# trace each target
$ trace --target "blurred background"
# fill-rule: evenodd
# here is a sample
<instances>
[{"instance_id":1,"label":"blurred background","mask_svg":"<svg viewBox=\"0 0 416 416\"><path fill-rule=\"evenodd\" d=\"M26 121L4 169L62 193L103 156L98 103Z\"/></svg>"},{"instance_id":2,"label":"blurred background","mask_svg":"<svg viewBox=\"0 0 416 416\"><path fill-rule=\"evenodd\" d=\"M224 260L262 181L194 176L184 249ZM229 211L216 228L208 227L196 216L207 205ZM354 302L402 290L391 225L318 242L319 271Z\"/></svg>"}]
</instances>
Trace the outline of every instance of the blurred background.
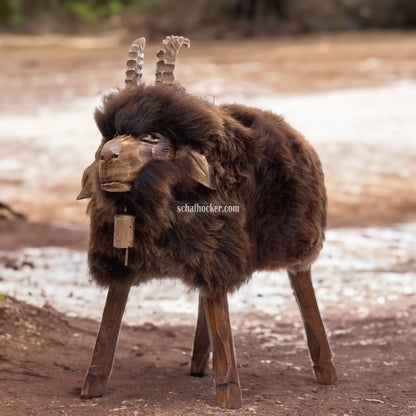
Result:
<instances>
[{"instance_id":1,"label":"blurred background","mask_svg":"<svg viewBox=\"0 0 416 416\"><path fill-rule=\"evenodd\" d=\"M329 1L319 0L187 0L181 1L163 0L39 0L35 2L28 0L4 0L0 6L0 21L1 29L18 33L36 34L54 32L67 33L100 33L104 31L121 30L140 27L143 35L150 36L171 33L186 33L194 38L214 39L301 34L323 31L344 31L378 29L410 29L416 26L416 3L412 0L333 0Z\"/></svg>"}]
</instances>

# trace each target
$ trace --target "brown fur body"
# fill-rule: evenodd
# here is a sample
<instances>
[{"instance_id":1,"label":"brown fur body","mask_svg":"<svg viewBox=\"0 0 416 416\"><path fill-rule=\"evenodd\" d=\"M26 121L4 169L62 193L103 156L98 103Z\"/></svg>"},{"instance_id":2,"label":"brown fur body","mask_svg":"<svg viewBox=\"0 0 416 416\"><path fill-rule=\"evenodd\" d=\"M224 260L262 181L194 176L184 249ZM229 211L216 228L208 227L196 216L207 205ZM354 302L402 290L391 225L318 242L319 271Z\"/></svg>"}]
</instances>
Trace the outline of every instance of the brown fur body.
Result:
<instances>
[{"instance_id":1,"label":"brown fur body","mask_svg":"<svg viewBox=\"0 0 416 416\"><path fill-rule=\"evenodd\" d=\"M280 117L271 113L239 105L214 106L173 86L140 86L107 95L102 109L97 110L95 118L103 137L103 144L118 135L127 134L137 137L144 133L158 132L170 138L176 146L193 149L205 155L212 168L216 190L207 189L189 177L189 164L186 158L178 157L174 160L152 160L143 167L129 193L119 194L100 191L96 177L96 191L90 203L91 229L89 248L89 265L92 276L100 285L107 285L113 279L133 279L135 285L153 278L166 277L177 277L191 287L203 289L212 294L223 294L234 290L249 279L254 271L284 268L293 271L306 270L318 255L322 247L326 222L326 198L321 165L315 152L299 133L294 130ZM125 205L128 213L136 215L135 246L129 251L129 267L124 266L124 251L113 247L113 215L123 213ZM237 214L177 213L177 202L222 205L239 205L241 211Z\"/></svg>"}]
</instances>

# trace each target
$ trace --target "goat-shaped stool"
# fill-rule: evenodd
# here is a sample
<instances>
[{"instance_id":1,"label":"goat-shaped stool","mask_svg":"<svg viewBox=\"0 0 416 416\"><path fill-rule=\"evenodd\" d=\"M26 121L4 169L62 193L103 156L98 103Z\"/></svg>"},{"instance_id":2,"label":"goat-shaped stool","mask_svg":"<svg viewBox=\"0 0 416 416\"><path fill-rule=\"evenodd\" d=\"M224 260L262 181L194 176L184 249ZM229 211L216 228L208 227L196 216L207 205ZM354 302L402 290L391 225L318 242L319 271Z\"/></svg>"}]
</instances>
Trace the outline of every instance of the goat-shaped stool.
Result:
<instances>
[{"instance_id":1,"label":"goat-shaped stool","mask_svg":"<svg viewBox=\"0 0 416 416\"><path fill-rule=\"evenodd\" d=\"M88 210L91 219L88 258L90 273L98 284L110 287L91 363L87 372L81 394L83 398L102 396L112 367L120 327L130 287L155 278L174 277L200 292L199 309L191 366L191 375L201 376L205 373L210 350L213 354L213 370L218 402L221 407L238 408L242 405L226 296L249 280L254 271L286 268L302 314L316 379L320 384L331 384L337 379L326 334L317 305L311 280L310 267L322 248L326 223L326 196L321 165L316 153L304 138L280 117L272 113L235 104L216 106L187 92L174 81L173 71L177 52L183 44L189 47L189 39L172 36L165 39L157 56L156 86L145 86L141 80L145 40L141 38L132 43L127 60L126 88L109 94L104 98L103 107L96 110L95 119L103 137L94 161L84 172L82 190L78 199L91 197ZM185 202L220 207L235 205L239 207L239 213L228 213L220 209L213 213L184 212L178 207Z\"/></svg>"}]
</instances>

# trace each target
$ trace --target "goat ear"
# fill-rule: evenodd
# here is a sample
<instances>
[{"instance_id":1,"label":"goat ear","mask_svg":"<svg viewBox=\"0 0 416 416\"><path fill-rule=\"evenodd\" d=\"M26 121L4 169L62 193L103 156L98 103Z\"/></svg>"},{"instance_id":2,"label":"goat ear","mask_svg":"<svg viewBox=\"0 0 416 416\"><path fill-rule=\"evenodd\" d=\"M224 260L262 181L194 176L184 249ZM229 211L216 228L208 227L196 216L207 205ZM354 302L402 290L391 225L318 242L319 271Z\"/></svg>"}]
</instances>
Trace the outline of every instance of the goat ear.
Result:
<instances>
[{"instance_id":1,"label":"goat ear","mask_svg":"<svg viewBox=\"0 0 416 416\"><path fill-rule=\"evenodd\" d=\"M210 189L215 190L216 188L214 184L212 174L212 170L205 156L193 150L189 152L191 164L193 168L190 174L191 177L199 183Z\"/></svg>"},{"instance_id":2,"label":"goat ear","mask_svg":"<svg viewBox=\"0 0 416 416\"><path fill-rule=\"evenodd\" d=\"M81 181L82 187L81 191L76 199L78 200L90 198L92 197L95 191L96 185L95 177L98 171L98 161L95 161L91 164L84 170L82 178L82 183Z\"/></svg>"},{"instance_id":3,"label":"goat ear","mask_svg":"<svg viewBox=\"0 0 416 416\"><path fill-rule=\"evenodd\" d=\"M103 145L100 145L97 150L95 154L95 159L93 163L92 163L84 170L81 183L82 187L81 191L76 198L78 200L84 199L91 198L98 188L97 181L98 169L100 156Z\"/></svg>"}]
</instances>

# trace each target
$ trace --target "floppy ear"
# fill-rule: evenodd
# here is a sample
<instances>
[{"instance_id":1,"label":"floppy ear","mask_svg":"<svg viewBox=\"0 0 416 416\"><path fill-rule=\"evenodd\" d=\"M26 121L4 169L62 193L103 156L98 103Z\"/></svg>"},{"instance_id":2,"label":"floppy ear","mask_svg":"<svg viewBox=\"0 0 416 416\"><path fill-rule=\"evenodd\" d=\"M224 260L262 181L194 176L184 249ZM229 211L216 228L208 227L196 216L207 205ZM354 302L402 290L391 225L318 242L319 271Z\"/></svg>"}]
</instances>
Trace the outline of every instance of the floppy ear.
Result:
<instances>
[{"instance_id":1,"label":"floppy ear","mask_svg":"<svg viewBox=\"0 0 416 416\"><path fill-rule=\"evenodd\" d=\"M95 177L98 171L98 161L95 161L91 164L84 170L81 183L82 184L82 188L79 194L76 198L78 200L84 199L91 198L96 190L96 182Z\"/></svg>"},{"instance_id":2,"label":"floppy ear","mask_svg":"<svg viewBox=\"0 0 416 416\"><path fill-rule=\"evenodd\" d=\"M101 144L97 150L95 154L95 160L84 170L81 183L82 187L81 191L76 199L78 200L82 199L91 198L98 189L98 184L97 180L98 174L99 161L101 150L103 146Z\"/></svg>"},{"instance_id":3,"label":"floppy ear","mask_svg":"<svg viewBox=\"0 0 416 416\"><path fill-rule=\"evenodd\" d=\"M214 184L212 174L212 170L205 156L191 149L189 152L190 157L189 158L192 164L193 169L190 174L191 177L199 183L210 189L215 190L216 188Z\"/></svg>"}]
</instances>

